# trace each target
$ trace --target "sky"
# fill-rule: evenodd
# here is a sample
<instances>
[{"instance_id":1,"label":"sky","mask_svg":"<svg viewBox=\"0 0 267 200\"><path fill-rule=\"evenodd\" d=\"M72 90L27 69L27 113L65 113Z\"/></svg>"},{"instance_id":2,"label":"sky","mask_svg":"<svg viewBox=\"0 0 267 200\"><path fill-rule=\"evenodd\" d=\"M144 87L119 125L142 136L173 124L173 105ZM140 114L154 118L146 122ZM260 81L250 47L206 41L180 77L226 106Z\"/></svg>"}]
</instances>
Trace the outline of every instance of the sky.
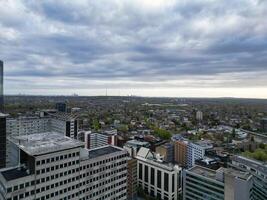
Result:
<instances>
[{"instance_id":1,"label":"sky","mask_svg":"<svg viewBox=\"0 0 267 200\"><path fill-rule=\"evenodd\" d=\"M62 95L71 95L75 93L81 95L128 95L151 96L187 97L234 97L267 98L267 0L74 0L44 0L40 1L32 0L0 0L0 59L4 61L4 88L5 94Z\"/></svg>"}]
</instances>

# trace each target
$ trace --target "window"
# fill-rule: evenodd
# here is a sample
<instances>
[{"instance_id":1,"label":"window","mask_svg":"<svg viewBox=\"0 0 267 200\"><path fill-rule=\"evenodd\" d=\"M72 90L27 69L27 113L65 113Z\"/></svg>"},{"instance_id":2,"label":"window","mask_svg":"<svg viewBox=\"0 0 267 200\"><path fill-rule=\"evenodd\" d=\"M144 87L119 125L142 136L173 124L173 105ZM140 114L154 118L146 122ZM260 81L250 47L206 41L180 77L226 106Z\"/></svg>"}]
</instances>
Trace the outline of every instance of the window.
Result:
<instances>
[{"instance_id":1,"label":"window","mask_svg":"<svg viewBox=\"0 0 267 200\"><path fill-rule=\"evenodd\" d=\"M142 179L142 165L143 164L139 163L139 179L143 180Z\"/></svg>"}]
</instances>

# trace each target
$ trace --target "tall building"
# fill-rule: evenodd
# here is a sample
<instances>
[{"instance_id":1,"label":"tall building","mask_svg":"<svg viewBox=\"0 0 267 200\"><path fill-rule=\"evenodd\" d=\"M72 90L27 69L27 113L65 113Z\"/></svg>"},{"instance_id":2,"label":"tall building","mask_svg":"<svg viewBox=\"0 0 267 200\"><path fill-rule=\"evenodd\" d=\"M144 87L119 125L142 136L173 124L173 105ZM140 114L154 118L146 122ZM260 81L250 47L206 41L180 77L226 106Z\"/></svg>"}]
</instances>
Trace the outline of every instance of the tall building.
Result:
<instances>
[{"instance_id":1,"label":"tall building","mask_svg":"<svg viewBox=\"0 0 267 200\"><path fill-rule=\"evenodd\" d=\"M261 123L260 121L261 125L261 130L263 133L267 133L267 118L265 118L261 119Z\"/></svg>"},{"instance_id":2,"label":"tall building","mask_svg":"<svg viewBox=\"0 0 267 200\"><path fill-rule=\"evenodd\" d=\"M3 86L3 77L4 69L3 71L4 66L3 65L3 61L0 60L0 112L3 112L4 108L4 104L3 89L4 91Z\"/></svg>"},{"instance_id":3,"label":"tall building","mask_svg":"<svg viewBox=\"0 0 267 200\"><path fill-rule=\"evenodd\" d=\"M6 145L7 147L6 142L7 144L6 139L6 119L7 115L0 113L0 168L2 168L6 167Z\"/></svg>"},{"instance_id":4,"label":"tall building","mask_svg":"<svg viewBox=\"0 0 267 200\"><path fill-rule=\"evenodd\" d=\"M0 170L0 199L13 200L17 199L24 200L67 199L80 200L91 199L89 200L108 199L114 200L117 199L127 200L127 152L117 147L107 146L91 150L83 149L83 143L65 136L60 133L47 133L17 136L9 137L12 143L15 151L19 154L18 159L18 166Z\"/></svg>"},{"instance_id":5,"label":"tall building","mask_svg":"<svg viewBox=\"0 0 267 200\"><path fill-rule=\"evenodd\" d=\"M133 158L129 158L127 162L127 200L136 200L137 198L137 160Z\"/></svg>"},{"instance_id":6,"label":"tall building","mask_svg":"<svg viewBox=\"0 0 267 200\"><path fill-rule=\"evenodd\" d=\"M193 168L183 171L183 199L186 200L196 200L194 199L203 200L211 199L218 200L250 200L251 198L252 176L248 173L244 173L231 169L219 168L217 171L195 165Z\"/></svg>"},{"instance_id":7,"label":"tall building","mask_svg":"<svg viewBox=\"0 0 267 200\"><path fill-rule=\"evenodd\" d=\"M232 156L232 161L229 165L229 167L245 172L251 173L253 176L253 178L252 199L262 200L267 199L267 167L266 163L258 161L241 156Z\"/></svg>"},{"instance_id":8,"label":"tall building","mask_svg":"<svg viewBox=\"0 0 267 200\"><path fill-rule=\"evenodd\" d=\"M160 199L169 200L177 199L178 195L181 191L181 169L179 166L168 163L164 163L163 161L156 157L156 155L147 148L141 147L136 157L137 161L137 168L138 186L143 188L144 192L148 194L153 197Z\"/></svg>"},{"instance_id":9,"label":"tall building","mask_svg":"<svg viewBox=\"0 0 267 200\"><path fill-rule=\"evenodd\" d=\"M67 110L67 104L64 102L59 102L57 103L56 103L55 107L57 111L62 112L66 112Z\"/></svg>"},{"instance_id":10,"label":"tall building","mask_svg":"<svg viewBox=\"0 0 267 200\"><path fill-rule=\"evenodd\" d=\"M201 121L203 120L203 115L202 111L197 111L196 114L196 120Z\"/></svg>"},{"instance_id":11,"label":"tall building","mask_svg":"<svg viewBox=\"0 0 267 200\"><path fill-rule=\"evenodd\" d=\"M174 141L174 158L175 164L176 162L179 166L183 167L186 167L187 165L187 154L188 142L184 141Z\"/></svg>"}]
</instances>

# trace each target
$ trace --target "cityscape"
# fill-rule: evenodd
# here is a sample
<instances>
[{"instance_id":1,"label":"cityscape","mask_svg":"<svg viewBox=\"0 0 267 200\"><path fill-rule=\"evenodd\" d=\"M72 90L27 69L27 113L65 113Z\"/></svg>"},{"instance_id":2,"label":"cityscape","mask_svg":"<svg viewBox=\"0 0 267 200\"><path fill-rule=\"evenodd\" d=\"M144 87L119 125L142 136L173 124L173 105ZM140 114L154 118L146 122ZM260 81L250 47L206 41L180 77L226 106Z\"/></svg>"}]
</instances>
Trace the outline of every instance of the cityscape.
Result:
<instances>
[{"instance_id":1,"label":"cityscape","mask_svg":"<svg viewBox=\"0 0 267 200\"><path fill-rule=\"evenodd\" d=\"M267 26L266 22L267 4L264 0L224 1L202 0L185 1L179 0L104 0L94 1L80 0L74 1L62 0L58 1L46 0L41 2L18 0L0 0L0 187L0 200L267 200Z\"/></svg>"}]
</instances>

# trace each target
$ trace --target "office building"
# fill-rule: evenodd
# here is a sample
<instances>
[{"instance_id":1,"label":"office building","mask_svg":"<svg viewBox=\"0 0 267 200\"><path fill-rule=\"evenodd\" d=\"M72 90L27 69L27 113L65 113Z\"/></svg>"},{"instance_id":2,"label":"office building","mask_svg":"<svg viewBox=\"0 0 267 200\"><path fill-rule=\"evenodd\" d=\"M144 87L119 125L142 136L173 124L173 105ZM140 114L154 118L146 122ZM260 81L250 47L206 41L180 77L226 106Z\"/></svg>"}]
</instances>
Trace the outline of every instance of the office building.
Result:
<instances>
[{"instance_id":1,"label":"office building","mask_svg":"<svg viewBox=\"0 0 267 200\"><path fill-rule=\"evenodd\" d=\"M143 188L144 192L151 196L151 197L155 197L159 199L173 200L178 198L178 195L181 191L181 168L177 165L173 165L170 163L164 163L157 155L152 152L147 148L141 147L136 157L137 161L137 168L138 186Z\"/></svg>"},{"instance_id":2,"label":"office building","mask_svg":"<svg viewBox=\"0 0 267 200\"><path fill-rule=\"evenodd\" d=\"M128 158L127 165L127 200L136 200L137 198L137 160L133 158Z\"/></svg>"},{"instance_id":3,"label":"office building","mask_svg":"<svg viewBox=\"0 0 267 200\"><path fill-rule=\"evenodd\" d=\"M117 134L107 132L99 133L93 133L90 131L86 131L84 134L85 144L85 146L87 149L91 149L107 145L117 145Z\"/></svg>"},{"instance_id":4,"label":"office building","mask_svg":"<svg viewBox=\"0 0 267 200\"><path fill-rule=\"evenodd\" d=\"M196 165L190 169L183 171L183 199L186 200L196 200L194 199L203 200L211 199L216 200L250 200L251 194L252 180L252 176L248 173L244 173L233 169L219 168L217 171Z\"/></svg>"},{"instance_id":5,"label":"office building","mask_svg":"<svg viewBox=\"0 0 267 200\"><path fill-rule=\"evenodd\" d=\"M57 104L56 102L55 109L59 112L67 112L67 104L64 102L58 102Z\"/></svg>"},{"instance_id":6,"label":"office building","mask_svg":"<svg viewBox=\"0 0 267 200\"><path fill-rule=\"evenodd\" d=\"M77 141L58 133L51 132L29 135L13 136L9 138L13 146L14 153L18 154L17 158L18 166L0 170L0 199L13 200L17 199L24 200L40 200L53 199L57 200L64 199L83 200L88 199L92 200L101 199L117 199L127 200L127 152L117 147L107 146L91 150L83 149L83 143Z\"/></svg>"},{"instance_id":7,"label":"office building","mask_svg":"<svg viewBox=\"0 0 267 200\"><path fill-rule=\"evenodd\" d=\"M240 171L251 173L253 176L253 178L252 199L262 200L267 199L267 167L266 163L258 161L248 158L241 156L233 156L232 159L231 163L229 163L229 167L231 167Z\"/></svg>"},{"instance_id":8,"label":"office building","mask_svg":"<svg viewBox=\"0 0 267 200\"><path fill-rule=\"evenodd\" d=\"M4 112L4 98L3 93L4 95L3 89L4 91L3 83L4 85L3 80L3 76L4 70L3 61L0 60L0 112Z\"/></svg>"},{"instance_id":9,"label":"office building","mask_svg":"<svg viewBox=\"0 0 267 200\"><path fill-rule=\"evenodd\" d=\"M267 133L267 118L265 118L261 119L261 123L260 121L261 125L261 130L263 133Z\"/></svg>"},{"instance_id":10,"label":"office building","mask_svg":"<svg viewBox=\"0 0 267 200\"><path fill-rule=\"evenodd\" d=\"M171 143L166 143L160 146L156 147L156 153L157 153L163 156L163 160L166 162L171 163L174 161L174 145Z\"/></svg>"},{"instance_id":11,"label":"office building","mask_svg":"<svg viewBox=\"0 0 267 200\"><path fill-rule=\"evenodd\" d=\"M6 139L6 117L8 116L2 113L0 113L0 168L2 168L6 167L6 148L7 144Z\"/></svg>"}]
</instances>

